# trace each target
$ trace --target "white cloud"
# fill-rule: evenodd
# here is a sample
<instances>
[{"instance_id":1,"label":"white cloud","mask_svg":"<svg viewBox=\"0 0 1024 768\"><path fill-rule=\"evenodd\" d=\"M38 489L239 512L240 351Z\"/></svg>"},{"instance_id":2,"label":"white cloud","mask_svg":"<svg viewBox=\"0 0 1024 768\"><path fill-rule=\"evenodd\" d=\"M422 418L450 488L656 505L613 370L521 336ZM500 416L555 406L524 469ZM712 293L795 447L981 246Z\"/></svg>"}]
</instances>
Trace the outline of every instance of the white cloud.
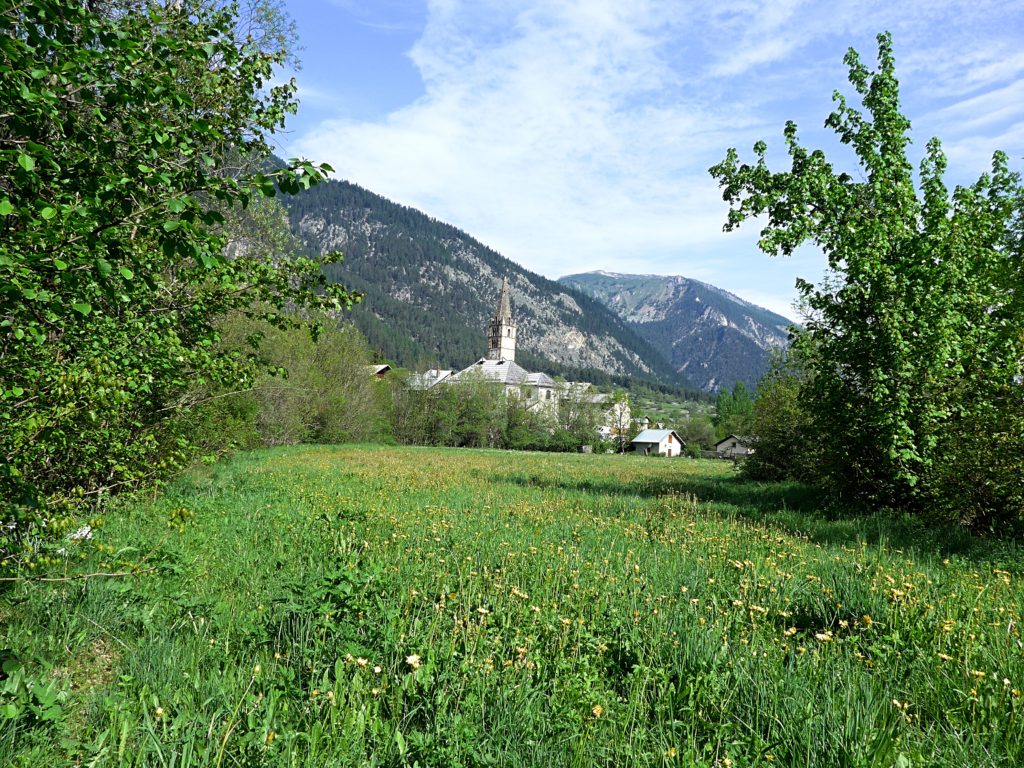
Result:
<instances>
[{"instance_id":1,"label":"white cloud","mask_svg":"<svg viewBox=\"0 0 1024 768\"><path fill-rule=\"evenodd\" d=\"M944 135L952 133L960 135L999 125L1011 120L1024 116L1024 78L1009 84L963 100L942 109L929 117Z\"/></svg>"},{"instance_id":2,"label":"white cloud","mask_svg":"<svg viewBox=\"0 0 1024 768\"><path fill-rule=\"evenodd\" d=\"M865 63L874 61L874 33L893 28L898 62L908 61L912 101L929 105L927 124L960 129L950 157L970 154L978 131L1016 135L1024 55L1017 53L1012 27L987 50L973 37L981 34L974 13L986 10L998 16L986 22L985 31L1016 12L1008 4L977 2L892 3L873 0L839 5L811 0L772 0L723 3L587 0L505 2L501 0L429 0L425 29L408 55L425 83L423 96L377 121L327 120L297 138L293 146L300 153L330 162L342 177L459 226L522 265L551 277L591 269L685 274L744 294L739 286L749 286L761 303L777 311L788 308L797 269L816 271L809 262L768 261L755 250L756 226L723 237L726 208L707 170L731 146L747 147L762 136L776 144L784 120L791 117L812 130L823 123L831 90L844 86L842 56L849 43L861 47ZM941 103L927 89L957 81L954 60L960 63L963 102ZM955 46L957 55L939 56L935 25L940 23ZM804 114L799 107L813 100L814 109Z\"/></svg>"}]
</instances>

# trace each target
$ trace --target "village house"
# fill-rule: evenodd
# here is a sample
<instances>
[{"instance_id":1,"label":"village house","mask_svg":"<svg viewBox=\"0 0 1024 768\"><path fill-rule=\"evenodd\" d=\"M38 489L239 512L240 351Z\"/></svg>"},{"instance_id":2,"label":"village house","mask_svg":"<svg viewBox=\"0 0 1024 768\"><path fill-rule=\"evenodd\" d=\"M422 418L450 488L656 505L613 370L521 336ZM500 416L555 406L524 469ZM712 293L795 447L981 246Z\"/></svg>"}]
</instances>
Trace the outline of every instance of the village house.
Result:
<instances>
[{"instance_id":1,"label":"village house","mask_svg":"<svg viewBox=\"0 0 1024 768\"><path fill-rule=\"evenodd\" d=\"M429 389L441 383L448 381L454 371L450 369L442 369L434 368L421 373L414 373L409 376L407 385L411 388L420 390Z\"/></svg>"},{"instance_id":2,"label":"village house","mask_svg":"<svg viewBox=\"0 0 1024 768\"><path fill-rule=\"evenodd\" d=\"M647 455L660 455L672 457L681 455L684 445L683 441L675 430L667 429L646 429L632 439L631 444L635 452Z\"/></svg>"},{"instance_id":3,"label":"village house","mask_svg":"<svg viewBox=\"0 0 1024 768\"><path fill-rule=\"evenodd\" d=\"M631 430L632 418L630 403L628 397L617 397L613 394L597 392L594 386L587 382L563 382L556 385L556 394L559 399L571 398L593 407L600 416L596 431L601 440L617 440L626 441Z\"/></svg>"},{"instance_id":4,"label":"village house","mask_svg":"<svg viewBox=\"0 0 1024 768\"><path fill-rule=\"evenodd\" d=\"M378 379L384 379L392 371L390 364L372 364L372 365L363 366L369 375Z\"/></svg>"},{"instance_id":5,"label":"village house","mask_svg":"<svg viewBox=\"0 0 1024 768\"><path fill-rule=\"evenodd\" d=\"M734 458L743 457L753 452L753 440L749 437L730 434L715 444L714 449L715 453L721 458Z\"/></svg>"}]
</instances>

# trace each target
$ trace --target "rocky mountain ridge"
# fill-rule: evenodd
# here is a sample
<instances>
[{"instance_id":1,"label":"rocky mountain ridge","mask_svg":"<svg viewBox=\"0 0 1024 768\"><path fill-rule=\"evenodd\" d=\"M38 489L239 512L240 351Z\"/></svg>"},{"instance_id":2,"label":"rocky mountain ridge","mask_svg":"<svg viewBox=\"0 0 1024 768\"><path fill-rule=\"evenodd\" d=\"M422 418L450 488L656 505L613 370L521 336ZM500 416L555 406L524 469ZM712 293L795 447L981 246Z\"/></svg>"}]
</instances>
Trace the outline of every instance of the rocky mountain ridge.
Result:
<instances>
[{"instance_id":1,"label":"rocky mountain ridge","mask_svg":"<svg viewBox=\"0 0 1024 768\"><path fill-rule=\"evenodd\" d=\"M597 271L561 277L560 282L589 294L613 310L668 360L675 370L706 391L712 392L741 380L752 389L766 369L772 352L786 345L792 321L717 287L681 276L635 275Z\"/></svg>"}]
</instances>

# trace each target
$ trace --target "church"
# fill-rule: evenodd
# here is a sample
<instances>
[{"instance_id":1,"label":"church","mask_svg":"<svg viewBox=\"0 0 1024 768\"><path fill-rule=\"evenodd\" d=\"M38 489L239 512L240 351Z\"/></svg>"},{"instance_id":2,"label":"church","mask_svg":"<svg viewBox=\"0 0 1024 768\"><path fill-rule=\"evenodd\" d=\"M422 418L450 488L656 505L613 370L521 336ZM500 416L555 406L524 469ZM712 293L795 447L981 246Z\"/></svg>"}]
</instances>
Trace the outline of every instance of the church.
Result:
<instances>
[{"instance_id":1,"label":"church","mask_svg":"<svg viewBox=\"0 0 1024 768\"><path fill-rule=\"evenodd\" d=\"M496 315L489 321L487 332L488 346L487 353L473 364L459 371L433 369L410 377L410 386L420 389L427 389L439 384L471 380L476 377L504 386L506 393L524 398L530 407L542 408L555 407L557 400L555 381L545 373L530 373L515 362L516 342L516 325L511 312L510 288L507 276L502 281Z\"/></svg>"}]
</instances>

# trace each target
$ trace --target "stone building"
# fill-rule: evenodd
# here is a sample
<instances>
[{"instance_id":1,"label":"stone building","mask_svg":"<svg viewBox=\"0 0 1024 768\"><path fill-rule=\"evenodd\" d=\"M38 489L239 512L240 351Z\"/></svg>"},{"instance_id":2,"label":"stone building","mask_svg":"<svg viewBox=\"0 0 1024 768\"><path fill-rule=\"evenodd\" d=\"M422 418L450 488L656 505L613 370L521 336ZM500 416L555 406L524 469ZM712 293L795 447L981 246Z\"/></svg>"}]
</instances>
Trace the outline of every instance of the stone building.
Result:
<instances>
[{"instance_id":1,"label":"stone building","mask_svg":"<svg viewBox=\"0 0 1024 768\"><path fill-rule=\"evenodd\" d=\"M507 394L523 397L531 407L554 407L558 401L554 380L545 373L530 373L515 362L516 336L516 324L512 316L509 283L507 277L503 279L495 316L489 321L487 335L488 345L487 354L475 363L451 375L452 382L477 377L503 385Z\"/></svg>"},{"instance_id":2,"label":"stone building","mask_svg":"<svg viewBox=\"0 0 1024 768\"><path fill-rule=\"evenodd\" d=\"M495 315L489 320L486 332L487 350L484 356L462 370L434 369L410 375L409 386L416 389L429 389L435 386L482 380L502 386L507 395L521 398L529 408L543 410L553 415L557 414L561 400L570 408L573 402L593 408L598 412L597 437L627 442L632 422L628 398L616 398L611 395L597 392L591 383L556 381L543 372L530 372L515 362L516 346L516 324L512 311L509 280L506 276L502 281Z\"/></svg>"},{"instance_id":3,"label":"stone building","mask_svg":"<svg viewBox=\"0 0 1024 768\"><path fill-rule=\"evenodd\" d=\"M507 277L503 279L495 316L488 322L487 335L488 348L485 355L471 365L459 371L435 370L415 374L410 377L410 386L420 389L427 389L442 383L452 383L481 379L502 385L507 394L522 397L530 407L555 407L557 403L557 393L554 380L546 374L529 372L515 362L516 340L516 324L512 314L509 283Z\"/></svg>"}]
</instances>

